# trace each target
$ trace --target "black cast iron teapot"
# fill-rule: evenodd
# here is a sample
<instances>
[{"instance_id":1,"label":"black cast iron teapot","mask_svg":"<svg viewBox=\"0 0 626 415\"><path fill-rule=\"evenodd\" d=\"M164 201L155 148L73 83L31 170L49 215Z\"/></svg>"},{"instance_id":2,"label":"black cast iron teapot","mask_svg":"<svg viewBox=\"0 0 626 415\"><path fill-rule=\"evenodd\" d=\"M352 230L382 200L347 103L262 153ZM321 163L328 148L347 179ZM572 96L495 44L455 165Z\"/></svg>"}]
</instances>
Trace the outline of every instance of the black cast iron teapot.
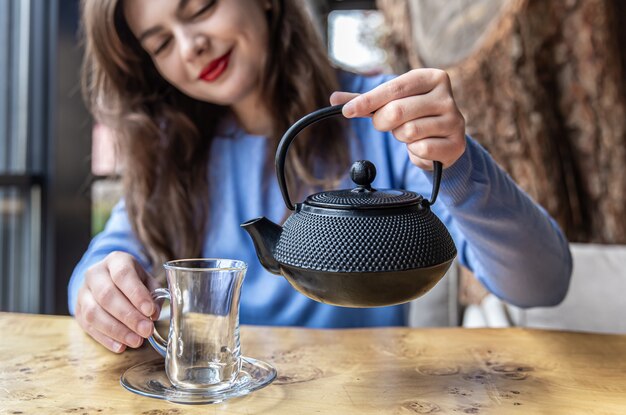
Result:
<instances>
[{"instance_id":1,"label":"black cast iron teapot","mask_svg":"<svg viewBox=\"0 0 626 415\"><path fill-rule=\"evenodd\" d=\"M248 221L241 225L251 235L260 262L268 271L285 277L293 287L313 300L334 305L352 307L370 307L400 304L419 297L431 289L444 275L456 255L454 242L443 224L430 209L437 196L442 172L442 164L435 161L433 187L430 201L413 192L393 189L375 189L370 186L376 175L375 165L368 161L358 161L352 165L351 178L357 184L354 189L329 191L309 195L303 203L292 204L287 190L284 168L287 151L292 141L300 131L309 125L330 116L341 114L342 104L321 109L304 117L289 128L280 141L275 158L278 182L287 207L294 212L282 227L263 217Z\"/></svg>"}]
</instances>

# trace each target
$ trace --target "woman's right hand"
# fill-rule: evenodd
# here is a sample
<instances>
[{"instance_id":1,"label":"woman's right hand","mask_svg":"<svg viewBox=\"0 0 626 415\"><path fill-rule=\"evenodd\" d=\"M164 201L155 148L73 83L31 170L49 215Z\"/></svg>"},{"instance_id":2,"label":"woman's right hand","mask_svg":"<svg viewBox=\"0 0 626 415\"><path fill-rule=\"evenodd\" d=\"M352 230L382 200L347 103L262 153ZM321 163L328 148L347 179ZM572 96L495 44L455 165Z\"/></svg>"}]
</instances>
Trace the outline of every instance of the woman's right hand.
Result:
<instances>
[{"instance_id":1,"label":"woman's right hand","mask_svg":"<svg viewBox=\"0 0 626 415\"><path fill-rule=\"evenodd\" d=\"M159 287L157 281L147 273L132 255L124 252L112 252L103 260L97 263L87 270L83 284L79 291L75 312L77 322L90 336L110 350L117 353L123 352L127 346L135 348L140 346L143 342L143 338L147 338L153 333L153 325L151 317L157 318L160 311L151 296L151 291Z\"/></svg>"}]
</instances>

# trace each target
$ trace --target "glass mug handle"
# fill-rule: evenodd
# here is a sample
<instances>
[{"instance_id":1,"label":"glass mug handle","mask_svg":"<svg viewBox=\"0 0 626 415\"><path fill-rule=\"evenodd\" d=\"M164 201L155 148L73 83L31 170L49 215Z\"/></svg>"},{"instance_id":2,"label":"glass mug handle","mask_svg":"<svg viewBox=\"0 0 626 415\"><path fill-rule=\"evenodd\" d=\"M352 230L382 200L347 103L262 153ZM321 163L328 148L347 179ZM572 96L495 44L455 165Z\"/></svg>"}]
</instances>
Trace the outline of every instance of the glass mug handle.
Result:
<instances>
[{"instance_id":1,"label":"glass mug handle","mask_svg":"<svg viewBox=\"0 0 626 415\"><path fill-rule=\"evenodd\" d=\"M148 339L149 342L154 349L160 354L164 357L166 357L167 351L167 341L163 339L156 329L156 325L154 325L153 333ZM152 297L155 301L163 299L167 299L171 301L171 295L170 291L166 288L156 288L152 293Z\"/></svg>"}]
</instances>

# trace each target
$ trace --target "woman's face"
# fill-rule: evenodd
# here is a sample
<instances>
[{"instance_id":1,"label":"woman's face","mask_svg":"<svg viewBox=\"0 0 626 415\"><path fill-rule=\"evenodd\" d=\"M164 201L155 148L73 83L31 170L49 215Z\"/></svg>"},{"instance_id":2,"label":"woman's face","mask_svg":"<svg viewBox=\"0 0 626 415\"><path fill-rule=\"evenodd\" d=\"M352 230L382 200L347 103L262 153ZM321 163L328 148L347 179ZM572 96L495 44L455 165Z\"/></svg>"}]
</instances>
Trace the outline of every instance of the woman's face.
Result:
<instances>
[{"instance_id":1,"label":"woman's face","mask_svg":"<svg viewBox=\"0 0 626 415\"><path fill-rule=\"evenodd\" d=\"M216 104L232 106L259 91L268 45L268 25L265 13L270 6L269 0L124 0L124 14L130 28L143 47L151 57L157 69L165 79L184 93L194 98Z\"/></svg>"}]
</instances>

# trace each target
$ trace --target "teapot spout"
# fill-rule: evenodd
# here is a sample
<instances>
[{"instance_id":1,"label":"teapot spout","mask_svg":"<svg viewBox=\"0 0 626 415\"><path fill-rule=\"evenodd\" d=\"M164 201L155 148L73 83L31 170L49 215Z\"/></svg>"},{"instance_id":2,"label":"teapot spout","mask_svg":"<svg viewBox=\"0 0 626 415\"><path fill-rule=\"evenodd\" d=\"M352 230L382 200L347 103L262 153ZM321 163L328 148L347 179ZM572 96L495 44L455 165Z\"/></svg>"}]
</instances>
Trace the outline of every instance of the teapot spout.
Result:
<instances>
[{"instance_id":1,"label":"teapot spout","mask_svg":"<svg viewBox=\"0 0 626 415\"><path fill-rule=\"evenodd\" d=\"M283 228L264 217L254 219L250 220L240 225L251 237L259 260L261 264L265 269L274 274L280 275L280 265L274 257L273 252L278 243L282 229Z\"/></svg>"}]
</instances>

